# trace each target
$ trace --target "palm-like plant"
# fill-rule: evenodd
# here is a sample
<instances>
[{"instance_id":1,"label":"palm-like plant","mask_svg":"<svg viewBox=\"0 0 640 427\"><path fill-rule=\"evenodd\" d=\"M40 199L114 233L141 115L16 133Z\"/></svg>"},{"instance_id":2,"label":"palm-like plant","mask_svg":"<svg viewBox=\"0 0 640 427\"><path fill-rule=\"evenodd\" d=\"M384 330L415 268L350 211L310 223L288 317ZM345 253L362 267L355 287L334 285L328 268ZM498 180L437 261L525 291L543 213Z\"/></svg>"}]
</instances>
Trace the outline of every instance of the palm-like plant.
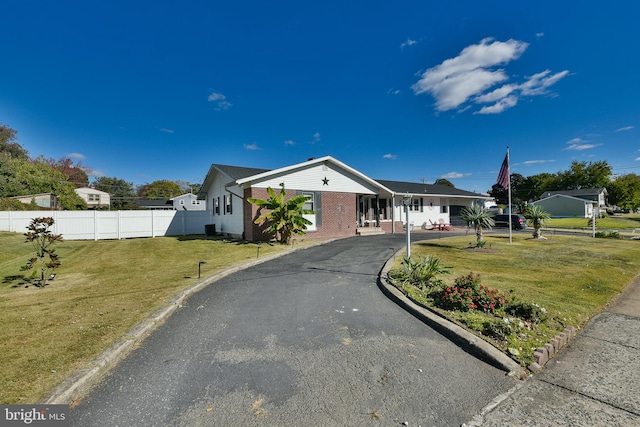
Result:
<instances>
[{"instance_id":1,"label":"palm-like plant","mask_svg":"<svg viewBox=\"0 0 640 427\"><path fill-rule=\"evenodd\" d=\"M268 226L268 231L275 236L276 240L281 243L290 244L293 234L305 234L307 225L313 224L309 220L303 217L303 215L315 214L315 211L306 209L304 207L308 200L308 196L302 195L295 196L287 199L284 183L280 184L281 189L278 195L270 186L267 190L270 199L264 200L253 198L248 198L249 202L259 207L258 212L258 217L254 221L255 224L264 224ZM262 213L263 208L268 212Z\"/></svg>"},{"instance_id":2,"label":"palm-like plant","mask_svg":"<svg viewBox=\"0 0 640 427\"><path fill-rule=\"evenodd\" d=\"M468 227L474 226L477 240L476 243L478 247L484 246L483 234L483 230L486 229L490 230L494 227L495 223L492 217L493 213L483 208L479 205L474 205L463 208L460 215L461 219L465 221Z\"/></svg>"},{"instance_id":3,"label":"palm-like plant","mask_svg":"<svg viewBox=\"0 0 640 427\"><path fill-rule=\"evenodd\" d=\"M550 218L550 213L546 212L541 206L535 205L528 205L524 212L524 215L534 229L533 234L533 238L541 238L541 228L545 225L546 221Z\"/></svg>"}]
</instances>

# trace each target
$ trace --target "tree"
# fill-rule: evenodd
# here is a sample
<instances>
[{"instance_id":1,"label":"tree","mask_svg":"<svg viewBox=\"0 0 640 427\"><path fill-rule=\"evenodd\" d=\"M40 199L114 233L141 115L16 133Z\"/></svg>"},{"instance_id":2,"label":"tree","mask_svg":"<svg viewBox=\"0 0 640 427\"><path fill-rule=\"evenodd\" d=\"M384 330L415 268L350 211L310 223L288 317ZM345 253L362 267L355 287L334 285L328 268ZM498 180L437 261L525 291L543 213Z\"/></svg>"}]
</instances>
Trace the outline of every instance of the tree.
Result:
<instances>
[{"instance_id":1,"label":"tree","mask_svg":"<svg viewBox=\"0 0 640 427\"><path fill-rule=\"evenodd\" d=\"M89 186L89 179L85 167L78 161L75 165L70 157L64 157L56 161L53 159L49 159L49 163L52 168L62 173L68 177L69 182L75 185L76 188L85 187Z\"/></svg>"},{"instance_id":2,"label":"tree","mask_svg":"<svg viewBox=\"0 0 640 427\"><path fill-rule=\"evenodd\" d=\"M606 161L584 162L573 161L569 170L558 172L558 177L560 189L564 190L568 190L592 188L603 188L608 186L611 182L612 168Z\"/></svg>"},{"instance_id":3,"label":"tree","mask_svg":"<svg viewBox=\"0 0 640 427\"><path fill-rule=\"evenodd\" d=\"M534 175L524 178L522 182L519 184L518 189L519 197L524 201L534 201L539 200L540 196L547 191L555 190L560 188L557 176L550 173L539 173L541 174Z\"/></svg>"},{"instance_id":4,"label":"tree","mask_svg":"<svg viewBox=\"0 0 640 427\"><path fill-rule=\"evenodd\" d=\"M86 203L75 192L75 186L69 182L67 176L51 167L45 159L41 157L35 160L31 161L20 158L13 158L7 153L0 153L0 197L9 197L51 193L57 196L59 207L70 210L86 209Z\"/></svg>"},{"instance_id":5,"label":"tree","mask_svg":"<svg viewBox=\"0 0 640 427\"><path fill-rule=\"evenodd\" d=\"M546 221L550 218L550 214L546 211L540 206L536 205L528 205L524 212L524 215L534 229L533 234L533 238L542 238L541 233L541 229L545 224Z\"/></svg>"},{"instance_id":6,"label":"tree","mask_svg":"<svg viewBox=\"0 0 640 427\"><path fill-rule=\"evenodd\" d=\"M115 177L99 177L92 182L92 187L110 194L111 206L113 210L122 210L137 209L138 207L135 201L136 199L136 194L132 183L126 181Z\"/></svg>"},{"instance_id":7,"label":"tree","mask_svg":"<svg viewBox=\"0 0 640 427\"><path fill-rule=\"evenodd\" d=\"M183 193L179 185L175 182L167 180L157 180L149 184L145 184L138 187L138 196L149 199L162 199L167 200Z\"/></svg>"},{"instance_id":8,"label":"tree","mask_svg":"<svg viewBox=\"0 0 640 427\"><path fill-rule=\"evenodd\" d=\"M460 218L465 221L468 227L474 226L477 240L475 244L479 247L484 246L483 233L483 229L492 229L495 224L490 211L486 210L479 205L473 205L461 209Z\"/></svg>"},{"instance_id":9,"label":"tree","mask_svg":"<svg viewBox=\"0 0 640 427\"><path fill-rule=\"evenodd\" d=\"M284 183L280 184L281 189L279 195L270 187L266 188L270 199L264 200L253 198L248 198L249 202L259 207L257 217L254 221L255 224L262 224L267 226L269 233L273 234L278 242L286 244L290 244L294 234L302 235L305 234L307 226L312 223L302 215L308 215L315 214L315 211L304 209L304 206L309 199L306 195L298 195L287 199ZM268 212L262 213L263 210Z\"/></svg>"},{"instance_id":10,"label":"tree","mask_svg":"<svg viewBox=\"0 0 640 427\"><path fill-rule=\"evenodd\" d=\"M610 183L607 188L609 196L608 197L610 203L621 208L635 210L640 208L640 176L632 173L619 176Z\"/></svg>"},{"instance_id":11,"label":"tree","mask_svg":"<svg viewBox=\"0 0 640 427\"><path fill-rule=\"evenodd\" d=\"M448 180L444 178L440 178L435 180L434 185L441 185L450 187L455 188L455 185Z\"/></svg>"},{"instance_id":12,"label":"tree","mask_svg":"<svg viewBox=\"0 0 640 427\"><path fill-rule=\"evenodd\" d=\"M10 198L2 198L0 201L0 211L23 211L28 209L30 205L28 205L16 199ZM33 208L33 209L37 209L37 206Z\"/></svg>"},{"instance_id":13,"label":"tree","mask_svg":"<svg viewBox=\"0 0 640 427\"><path fill-rule=\"evenodd\" d=\"M26 242L31 242L36 252L36 256L30 259L24 267L20 268L24 271L39 267L40 273L40 279L36 286L45 287L50 276L48 275L61 265L59 258L55 251L51 246L55 243L63 241L61 234L53 234L50 228L54 223L53 218L49 217L32 218L32 220L27 228L28 232L23 235L26 237ZM35 270L34 275L38 272Z\"/></svg>"},{"instance_id":14,"label":"tree","mask_svg":"<svg viewBox=\"0 0 640 427\"><path fill-rule=\"evenodd\" d=\"M26 160L29 158L28 151L23 148L20 144L16 142L17 138L17 131L7 126L0 124L0 152L8 153L11 157Z\"/></svg>"},{"instance_id":15,"label":"tree","mask_svg":"<svg viewBox=\"0 0 640 427\"><path fill-rule=\"evenodd\" d=\"M519 189L525 178L520 174L515 173L510 175L510 180L512 204L517 205L522 204L523 199L521 198ZM495 198L497 204L504 205L508 205L509 194L507 189L503 188L502 185L496 183L492 187L488 192L491 196Z\"/></svg>"}]
</instances>

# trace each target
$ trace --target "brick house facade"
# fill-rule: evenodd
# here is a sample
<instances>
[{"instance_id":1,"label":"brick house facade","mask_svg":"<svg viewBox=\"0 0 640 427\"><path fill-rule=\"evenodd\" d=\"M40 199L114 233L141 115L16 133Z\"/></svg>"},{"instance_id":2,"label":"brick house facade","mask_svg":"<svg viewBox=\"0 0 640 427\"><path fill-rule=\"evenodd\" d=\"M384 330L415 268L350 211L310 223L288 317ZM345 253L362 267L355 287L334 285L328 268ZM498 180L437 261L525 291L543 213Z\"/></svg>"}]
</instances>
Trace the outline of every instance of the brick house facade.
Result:
<instances>
[{"instance_id":1,"label":"brick house facade","mask_svg":"<svg viewBox=\"0 0 640 427\"><path fill-rule=\"evenodd\" d=\"M414 226L440 220L449 221L450 206L466 205L482 200L481 195L447 187L389 181L383 183L370 178L330 156L320 158L274 170L259 169L213 164L206 176L198 197L205 200L216 232L253 241L266 240L270 238L264 226L253 223L258 216L258 207L248 202L249 198L268 199L267 187L278 191L283 183L288 195L304 194L309 197L308 208L317 214L305 216L311 223L304 238L338 238L354 236L364 229L388 233L403 232L406 209L409 209L409 220ZM408 207L403 206L410 191L416 197Z\"/></svg>"}]
</instances>

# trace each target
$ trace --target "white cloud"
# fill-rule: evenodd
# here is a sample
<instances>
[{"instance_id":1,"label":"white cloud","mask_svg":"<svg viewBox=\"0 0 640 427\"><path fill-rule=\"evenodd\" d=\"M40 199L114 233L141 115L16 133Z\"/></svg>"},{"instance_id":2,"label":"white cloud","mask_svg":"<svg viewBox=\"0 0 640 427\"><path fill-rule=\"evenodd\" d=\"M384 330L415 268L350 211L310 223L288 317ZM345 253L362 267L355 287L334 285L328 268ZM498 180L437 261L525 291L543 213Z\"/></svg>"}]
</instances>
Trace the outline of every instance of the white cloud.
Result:
<instances>
[{"instance_id":1,"label":"white cloud","mask_svg":"<svg viewBox=\"0 0 640 427\"><path fill-rule=\"evenodd\" d=\"M254 143L250 144L243 144L243 147L247 150L255 151L253 150L259 150L259 147Z\"/></svg>"},{"instance_id":2,"label":"white cloud","mask_svg":"<svg viewBox=\"0 0 640 427\"><path fill-rule=\"evenodd\" d=\"M639 161L640 161L640 157L638 157L634 160Z\"/></svg>"},{"instance_id":3,"label":"white cloud","mask_svg":"<svg viewBox=\"0 0 640 427\"><path fill-rule=\"evenodd\" d=\"M82 160L86 158L83 154L74 152L67 154L67 156L71 159Z\"/></svg>"},{"instance_id":4,"label":"white cloud","mask_svg":"<svg viewBox=\"0 0 640 427\"><path fill-rule=\"evenodd\" d=\"M536 38L538 38L538 39L543 37L544 36L544 32L540 32L536 33Z\"/></svg>"},{"instance_id":5,"label":"white cloud","mask_svg":"<svg viewBox=\"0 0 640 427\"><path fill-rule=\"evenodd\" d=\"M175 131L171 129L164 128L160 128L160 131L163 132L172 134L176 132Z\"/></svg>"},{"instance_id":6,"label":"white cloud","mask_svg":"<svg viewBox=\"0 0 640 427\"><path fill-rule=\"evenodd\" d=\"M317 132L313 134L313 140L308 143L313 144L320 142L321 136L319 132Z\"/></svg>"},{"instance_id":7,"label":"white cloud","mask_svg":"<svg viewBox=\"0 0 640 427\"><path fill-rule=\"evenodd\" d=\"M219 92L213 91L208 97L208 101L216 104L215 110L220 111L227 110L232 107L232 104L227 100L225 95Z\"/></svg>"},{"instance_id":8,"label":"white cloud","mask_svg":"<svg viewBox=\"0 0 640 427\"><path fill-rule=\"evenodd\" d=\"M616 130L615 132L628 131L634 129L634 126L625 126L627 127L623 127Z\"/></svg>"},{"instance_id":9,"label":"white cloud","mask_svg":"<svg viewBox=\"0 0 640 427\"><path fill-rule=\"evenodd\" d=\"M542 164L547 163L554 162L557 160L530 160L522 162L525 165Z\"/></svg>"},{"instance_id":10,"label":"white cloud","mask_svg":"<svg viewBox=\"0 0 640 427\"><path fill-rule=\"evenodd\" d=\"M394 88L390 89L389 89L387 93L391 95L398 95L400 92L400 90L396 89L392 89Z\"/></svg>"},{"instance_id":11,"label":"white cloud","mask_svg":"<svg viewBox=\"0 0 640 427\"><path fill-rule=\"evenodd\" d=\"M388 159L397 159L397 155L389 153L383 156L383 158Z\"/></svg>"},{"instance_id":12,"label":"white cloud","mask_svg":"<svg viewBox=\"0 0 640 427\"><path fill-rule=\"evenodd\" d=\"M501 99L493 105L489 106L485 106L480 109L476 114L497 114L501 113L505 110L510 108L516 105L519 99L515 96L509 96Z\"/></svg>"},{"instance_id":13,"label":"white cloud","mask_svg":"<svg viewBox=\"0 0 640 427\"><path fill-rule=\"evenodd\" d=\"M588 143L580 138L574 138L566 143L569 145L562 151L569 151L567 150L577 151L581 151L591 149L600 145L602 144L596 144Z\"/></svg>"},{"instance_id":14,"label":"white cloud","mask_svg":"<svg viewBox=\"0 0 640 427\"><path fill-rule=\"evenodd\" d=\"M411 46L417 43L417 41L413 40L409 38L399 46L403 49L406 47Z\"/></svg>"},{"instance_id":15,"label":"white cloud","mask_svg":"<svg viewBox=\"0 0 640 427\"><path fill-rule=\"evenodd\" d=\"M294 140L288 139L290 140L285 140L284 143L286 145L292 146L297 144L296 143Z\"/></svg>"},{"instance_id":16,"label":"white cloud","mask_svg":"<svg viewBox=\"0 0 640 427\"><path fill-rule=\"evenodd\" d=\"M548 94L547 89L568 74L567 70L553 74L548 70L535 74L522 83L509 83L494 89L496 84L509 80L509 76L503 68L499 68L520 57L528 47L527 43L512 39L502 42L488 38L475 45L468 46L456 57L447 60L421 74L420 79L411 87L416 95L428 93L434 97L436 110L445 111L457 108L463 111L470 107L462 105L470 99L477 104L493 104L483 106L477 113L484 114L496 114L516 105L521 97Z\"/></svg>"},{"instance_id":17,"label":"white cloud","mask_svg":"<svg viewBox=\"0 0 640 427\"><path fill-rule=\"evenodd\" d=\"M453 171L446 174L440 176L440 178L447 179L452 179L461 178L465 176L469 176L471 175L470 173L466 173L466 174Z\"/></svg>"}]
</instances>

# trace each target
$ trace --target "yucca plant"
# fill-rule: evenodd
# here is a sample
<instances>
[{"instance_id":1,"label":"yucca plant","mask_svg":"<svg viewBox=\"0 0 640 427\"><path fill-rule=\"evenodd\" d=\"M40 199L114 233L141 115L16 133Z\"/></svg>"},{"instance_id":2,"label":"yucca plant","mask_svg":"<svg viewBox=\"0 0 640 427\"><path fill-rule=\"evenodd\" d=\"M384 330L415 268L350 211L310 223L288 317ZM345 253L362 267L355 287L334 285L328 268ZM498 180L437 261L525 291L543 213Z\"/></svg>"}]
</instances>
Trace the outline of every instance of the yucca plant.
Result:
<instances>
[{"instance_id":1,"label":"yucca plant","mask_svg":"<svg viewBox=\"0 0 640 427\"><path fill-rule=\"evenodd\" d=\"M525 219L526 218L534 229L533 234L533 238L541 238L541 229L550 217L550 213L544 210L541 206L535 205L528 205L524 212Z\"/></svg>"},{"instance_id":2,"label":"yucca plant","mask_svg":"<svg viewBox=\"0 0 640 427\"><path fill-rule=\"evenodd\" d=\"M390 275L392 278L400 281L404 284L410 284L424 290L429 286L437 285L441 283L440 275L448 274L451 267L443 266L439 258L427 255L421 260L413 260L405 255L400 269L391 270Z\"/></svg>"},{"instance_id":3,"label":"yucca plant","mask_svg":"<svg viewBox=\"0 0 640 427\"><path fill-rule=\"evenodd\" d=\"M474 226L477 240L475 244L479 247L484 247L483 232L484 229L492 229L496 222L492 219L493 214L479 205L474 205L461 209L460 218L465 221L468 227Z\"/></svg>"}]
</instances>

